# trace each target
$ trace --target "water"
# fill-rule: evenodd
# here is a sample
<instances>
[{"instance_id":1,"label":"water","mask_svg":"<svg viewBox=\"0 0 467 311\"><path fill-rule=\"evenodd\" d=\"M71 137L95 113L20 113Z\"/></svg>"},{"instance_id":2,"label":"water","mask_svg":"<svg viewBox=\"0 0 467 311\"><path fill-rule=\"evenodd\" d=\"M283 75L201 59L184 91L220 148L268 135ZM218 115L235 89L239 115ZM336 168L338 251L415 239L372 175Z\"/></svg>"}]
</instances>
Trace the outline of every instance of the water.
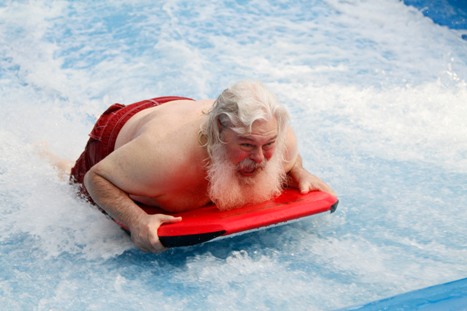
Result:
<instances>
[{"instance_id":1,"label":"water","mask_svg":"<svg viewBox=\"0 0 467 311\"><path fill-rule=\"evenodd\" d=\"M252 310L330 310L354 305L467 276L467 123L467 42L462 38L466 28L437 25L420 11L397 0L363 1L314 0L306 1L139 1L126 2L114 1L4 1L0 2L0 155L0 305L6 310ZM212 99L229 84L244 78L263 80L290 110L306 167L329 183L339 192L340 206L335 214L319 215L310 220L198 246L170 250L160 255L142 253L134 248L126 235L94 208L74 196L74 191L38 153L38 145L46 143L54 153L74 161L82 150L95 118L113 102L128 103L165 94ZM420 7L431 1L416 1Z\"/></svg>"}]
</instances>

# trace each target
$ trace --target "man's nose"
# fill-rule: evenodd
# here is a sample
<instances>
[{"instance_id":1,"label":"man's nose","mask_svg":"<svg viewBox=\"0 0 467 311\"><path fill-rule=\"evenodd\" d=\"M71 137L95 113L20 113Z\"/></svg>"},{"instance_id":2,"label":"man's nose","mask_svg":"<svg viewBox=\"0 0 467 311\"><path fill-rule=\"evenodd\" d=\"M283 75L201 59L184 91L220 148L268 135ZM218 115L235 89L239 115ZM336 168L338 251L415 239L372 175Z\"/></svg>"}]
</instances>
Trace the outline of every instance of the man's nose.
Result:
<instances>
[{"instance_id":1,"label":"man's nose","mask_svg":"<svg viewBox=\"0 0 467 311\"><path fill-rule=\"evenodd\" d=\"M250 157L250 159L257 163L262 163L264 160L265 159L264 154L262 148L256 148L251 152Z\"/></svg>"}]
</instances>

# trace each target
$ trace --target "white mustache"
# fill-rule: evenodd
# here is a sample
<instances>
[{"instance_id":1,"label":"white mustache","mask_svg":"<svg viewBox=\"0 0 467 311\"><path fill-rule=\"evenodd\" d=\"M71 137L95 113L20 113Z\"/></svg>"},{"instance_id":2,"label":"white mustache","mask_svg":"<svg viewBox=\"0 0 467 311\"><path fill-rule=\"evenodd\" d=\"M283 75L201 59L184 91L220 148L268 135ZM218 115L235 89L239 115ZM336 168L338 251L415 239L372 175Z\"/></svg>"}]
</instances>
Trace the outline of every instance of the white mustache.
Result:
<instances>
[{"instance_id":1,"label":"white mustache","mask_svg":"<svg viewBox=\"0 0 467 311\"><path fill-rule=\"evenodd\" d=\"M258 163L248 158L242 161L238 164L238 168L241 170L253 171L254 170L260 170L264 169L267 163L268 162L264 159L261 163Z\"/></svg>"}]
</instances>

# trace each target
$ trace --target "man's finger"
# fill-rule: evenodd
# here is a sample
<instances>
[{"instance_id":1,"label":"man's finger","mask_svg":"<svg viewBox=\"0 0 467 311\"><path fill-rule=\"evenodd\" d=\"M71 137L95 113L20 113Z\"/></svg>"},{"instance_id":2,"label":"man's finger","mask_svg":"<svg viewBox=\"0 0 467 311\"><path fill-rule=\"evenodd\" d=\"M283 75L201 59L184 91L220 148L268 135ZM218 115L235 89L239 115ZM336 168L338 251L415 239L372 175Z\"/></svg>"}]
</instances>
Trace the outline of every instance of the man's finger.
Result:
<instances>
[{"instance_id":1,"label":"man's finger","mask_svg":"<svg viewBox=\"0 0 467 311\"><path fill-rule=\"evenodd\" d=\"M160 220L161 224L164 223L173 223L180 222L182 219L182 217L176 217L168 215L161 215Z\"/></svg>"}]
</instances>

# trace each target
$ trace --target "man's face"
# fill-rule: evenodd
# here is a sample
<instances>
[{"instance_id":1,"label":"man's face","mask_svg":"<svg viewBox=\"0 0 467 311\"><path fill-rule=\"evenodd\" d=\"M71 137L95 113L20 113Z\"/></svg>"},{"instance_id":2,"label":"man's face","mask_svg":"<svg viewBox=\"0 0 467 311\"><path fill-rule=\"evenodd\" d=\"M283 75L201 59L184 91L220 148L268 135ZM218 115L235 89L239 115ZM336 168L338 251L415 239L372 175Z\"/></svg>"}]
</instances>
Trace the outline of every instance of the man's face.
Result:
<instances>
[{"instance_id":1,"label":"man's face","mask_svg":"<svg viewBox=\"0 0 467 311\"><path fill-rule=\"evenodd\" d=\"M284 145L278 143L277 120L270 121L257 121L253 124L252 132L245 135L241 135L230 129L224 128L222 134L223 143L218 143L212 146L212 157L207 171L210 182L209 193L210 197L219 209L223 210L241 206L245 204L265 201L280 193L285 179L285 173L283 163Z\"/></svg>"},{"instance_id":2,"label":"man's face","mask_svg":"<svg viewBox=\"0 0 467 311\"><path fill-rule=\"evenodd\" d=\"M239 134L229 128L225 128L223 134L223 139L226 144L224 146L229 161L235 166L240 177L253 177L262 170L273 155L276 147L277 135L277 121L273 119L268 121L263 120L255 121L253 124L251 133L248 133L244 135Z\"/></svg>"}]
</instances>

